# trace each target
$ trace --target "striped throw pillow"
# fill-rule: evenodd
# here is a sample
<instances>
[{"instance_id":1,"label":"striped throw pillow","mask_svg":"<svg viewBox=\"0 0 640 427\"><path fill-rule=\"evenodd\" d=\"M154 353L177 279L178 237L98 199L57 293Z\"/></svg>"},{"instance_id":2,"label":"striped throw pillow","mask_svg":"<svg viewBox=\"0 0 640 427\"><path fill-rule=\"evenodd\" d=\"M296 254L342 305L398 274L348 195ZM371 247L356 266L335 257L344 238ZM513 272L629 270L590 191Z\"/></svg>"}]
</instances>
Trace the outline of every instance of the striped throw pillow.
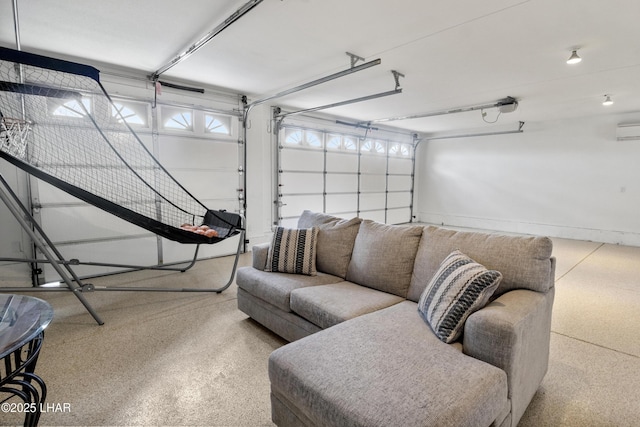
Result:
<instances>
[{"instance_id":1,"label":"striped throw pillow","mask_svg":"<svg viewBox=\"0 0 640 427\"><path fill-rule=\"evenodd\" d=\"M461 252L457 250L446 257L421 295L418 304L418 311L421 316L430 326L439 339L446 343L454 342L461 336L466 319L474 312L483 307L497 288L502 278L501 272L487 269Z\"/></svg>"},{"instance_id":2,"label":"striped throw pillow","mask_svg":"<svg viewBox=\"0 0 640 427\"><path fill-rule=\"evenodd\" d=\"M306 229L289 229L281 227L276 228L268 254L266 271L290 273L301 274L313 276L317 275L316 264L316 248L318 237L318 228L314 227Z\"/></svg>"}]
</instances>

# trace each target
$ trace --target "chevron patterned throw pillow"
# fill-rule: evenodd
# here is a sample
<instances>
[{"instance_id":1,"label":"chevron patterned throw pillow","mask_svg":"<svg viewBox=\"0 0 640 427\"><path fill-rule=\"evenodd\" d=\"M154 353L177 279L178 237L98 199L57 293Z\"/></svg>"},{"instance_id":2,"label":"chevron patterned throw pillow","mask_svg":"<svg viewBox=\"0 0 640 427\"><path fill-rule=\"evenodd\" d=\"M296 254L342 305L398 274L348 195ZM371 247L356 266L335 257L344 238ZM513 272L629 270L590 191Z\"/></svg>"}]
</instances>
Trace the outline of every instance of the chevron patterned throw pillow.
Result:
<instances>
[{"instance_id":1,"label":"chevron patterned throw pillow","mask_svg":"<svg viewBox=\"0 0 640 427\"><path fill-rule=\"evenodd\" d=\"M474 312L482 308L487 302L503 278L500 272L487 269L456 249L442 261L436 273L422 293L418 303L418 311L421 316L430 326L439 339L446 343L454 342L461 336L466 319Z\"/></svg>"}]
</instances>

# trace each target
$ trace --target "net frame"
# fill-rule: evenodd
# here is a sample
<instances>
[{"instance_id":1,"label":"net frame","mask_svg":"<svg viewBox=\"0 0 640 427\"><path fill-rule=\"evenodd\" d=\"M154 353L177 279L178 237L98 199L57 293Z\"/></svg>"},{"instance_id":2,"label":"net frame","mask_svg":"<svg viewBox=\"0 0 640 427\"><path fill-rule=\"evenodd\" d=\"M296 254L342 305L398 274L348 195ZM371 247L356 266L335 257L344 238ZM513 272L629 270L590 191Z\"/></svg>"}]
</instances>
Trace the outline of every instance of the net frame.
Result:
<instances>
[{"instance_id":1,"label":"net frame","mask_svg":"<svg viewBox=\"0 0 640 427\"><path fill-rule=\"evenodd\" d=\"M24 134L24 150L8 147L0 146L0 156L24 170L74 196L159 235L181 243L214 243L237 234L242 228L242 218L238 214L208 209L177 181L159 162L122 117L99 80L99 70L89 66L0 47L0 113L5 117L24 117L24 122L31 122ZM218 231L218 236L209 237L181 228L182 224L205 225ZM53 117L52 112L57 108L67 108L67 117Z\"/></svg>"}]
</instances>

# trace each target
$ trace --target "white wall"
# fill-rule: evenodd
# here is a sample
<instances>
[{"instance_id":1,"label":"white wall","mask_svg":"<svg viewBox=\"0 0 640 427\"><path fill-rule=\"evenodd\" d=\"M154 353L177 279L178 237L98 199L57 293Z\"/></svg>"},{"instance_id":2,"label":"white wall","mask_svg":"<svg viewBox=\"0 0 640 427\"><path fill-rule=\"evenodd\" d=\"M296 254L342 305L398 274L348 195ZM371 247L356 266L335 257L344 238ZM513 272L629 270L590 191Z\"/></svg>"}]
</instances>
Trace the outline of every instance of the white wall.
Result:
<instances>
[{"instance_id":1,"label":"white wall","mask_svg":"<svg viewBox=\"0 0 640 427\"><path fill-rule=\"evenodd\" d=\"M620 123L640 123L640 113L621 115L606 115L581 119L525 124L524 133L492 136L435 140L422 142L417 152L416 201L418 220L430 223L545 235L560 237L640 246L640 222L637 217L640 210L640 141L616 141L616 126Z\"/></svg>"}]
</instances>

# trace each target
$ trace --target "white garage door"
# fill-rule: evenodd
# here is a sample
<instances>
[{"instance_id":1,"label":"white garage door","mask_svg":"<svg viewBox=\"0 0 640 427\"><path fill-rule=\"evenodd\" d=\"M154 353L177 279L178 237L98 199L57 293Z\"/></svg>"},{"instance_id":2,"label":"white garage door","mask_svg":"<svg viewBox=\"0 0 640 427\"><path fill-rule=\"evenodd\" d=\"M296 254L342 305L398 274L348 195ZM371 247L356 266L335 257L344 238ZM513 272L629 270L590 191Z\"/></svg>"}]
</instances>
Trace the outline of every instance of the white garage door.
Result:
<instances>
[{"instance_id":1,"label":"white garage door","mask_svg":"<svg viewBox=\"0 0 640 427\"><path fill-rule=\"evenodd\" d=\"M365 135L357 135L336 129L324 130L296 125L283 125L278 134L278 157L277 202L279 223L284 226L294 227L302 211L306 209L346 218L355 216L391 224L411 222L414 163L414 152L412 140L406 135L381 132L369 132Z\"/></svg>"},{"instance_id":2,"label":"white garage door","mask_svg":"<svg viewBox=\"0 0 640 427\"><path fill-rule=\"evenodd\" d=\"M242 164L242 145L239 141L239 118L227 104L228 110L166 104L160 104L153 108L151 102L114 98L114 104L142 141L174 178L208 208L239 212L242 183L239 174ZM32 196L37 218L50 238L66 259L78 259L83 262L90 262L146 266L179 262L192 259L196 246L166 240L79 200L43 182L33 179ZM201 245L198 257L203 258L235 253L238 237L213 245ZM73 115L82 114L82 109L70 102L50 111L52 121L58 117L73 126ZM73 268L80 277L96 275L122 270L123 268L79 265ZM49 265L44 265L44 281L57 280L57 275ZM90 110L92 101L90 95L84 99L85 106Z\"/></svg>"}]
</instances>

